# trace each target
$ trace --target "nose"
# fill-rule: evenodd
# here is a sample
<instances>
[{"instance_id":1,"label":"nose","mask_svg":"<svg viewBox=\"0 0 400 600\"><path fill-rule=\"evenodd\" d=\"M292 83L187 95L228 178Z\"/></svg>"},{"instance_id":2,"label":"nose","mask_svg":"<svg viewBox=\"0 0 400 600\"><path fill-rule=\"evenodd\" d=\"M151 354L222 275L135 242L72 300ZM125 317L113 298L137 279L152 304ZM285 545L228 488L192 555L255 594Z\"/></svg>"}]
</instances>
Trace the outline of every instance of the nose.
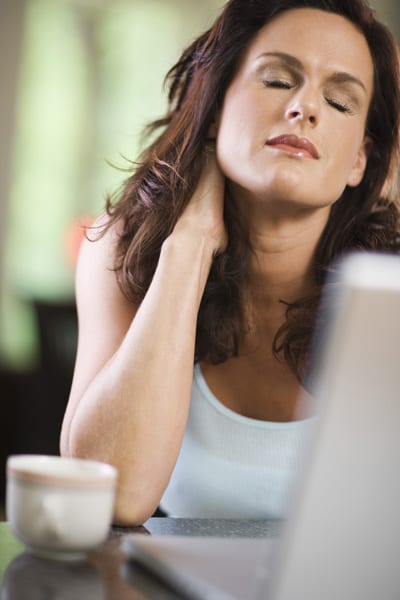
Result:
<instances>
[{"instance_id":1,"label":"nose","mask_svg":"<svg viewBox=\"0 0 400 600\"><path fill-rule=\"evenodd\" d=\"M318 102L315 94L310 90L303 88L294 96L291 99L286 111L286 118L290 121L302 121L307 122L313 126L317 126L319 119L319 113Z\"/></svg>"}]
</instances>

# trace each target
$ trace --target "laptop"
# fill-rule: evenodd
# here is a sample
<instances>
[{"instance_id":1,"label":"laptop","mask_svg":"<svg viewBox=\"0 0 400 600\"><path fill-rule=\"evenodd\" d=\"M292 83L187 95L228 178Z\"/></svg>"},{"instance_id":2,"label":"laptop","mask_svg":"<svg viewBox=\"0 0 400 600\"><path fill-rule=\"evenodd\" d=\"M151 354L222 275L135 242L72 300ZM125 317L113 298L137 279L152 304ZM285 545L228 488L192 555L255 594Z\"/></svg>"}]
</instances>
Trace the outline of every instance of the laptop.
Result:
<instances>
[{"instance_id":1,"label":"laptop","mask_svg":"<svg viewBox=\"0 0 400 600\"><path fill-rule=\"evenodd\" d=\"M293 497L289 513L278 539L270 539L126 535L123 541L123 548L127 556L136 560L175 589L176 596L204 600L400 600L400 257L382 254L360 253L347 256L338 266L340 284L327 300L331 308L331 318L318 360L314 385L317 415L315 430L304 458L304 471Z\"/></svg>"}]
</instances>

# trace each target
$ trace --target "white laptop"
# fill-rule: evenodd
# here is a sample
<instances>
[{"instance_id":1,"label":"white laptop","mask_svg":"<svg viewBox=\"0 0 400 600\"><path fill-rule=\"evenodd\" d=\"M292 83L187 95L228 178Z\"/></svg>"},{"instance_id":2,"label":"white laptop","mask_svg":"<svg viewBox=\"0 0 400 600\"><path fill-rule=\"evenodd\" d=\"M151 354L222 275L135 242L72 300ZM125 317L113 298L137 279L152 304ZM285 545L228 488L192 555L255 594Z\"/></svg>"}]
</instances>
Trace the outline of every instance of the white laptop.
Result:
<instances>
[{"instance_id":1,"label":"white laptop","mask_svg":"<svg viewBox=\"0 0 400 600\"><path fill-rule=\"evenodd\" d=\"M330 300L332 307L332 317L318 362L314 391L317 403L318 425L304 460L304 473L279 540L266 539L127 535L123 542L124 551L160 577L184 597L205 600L400 600L400 257L377 254L362 253L349 256L340 264L339 275L342 286Z\"/></svg>"}]
</instances>

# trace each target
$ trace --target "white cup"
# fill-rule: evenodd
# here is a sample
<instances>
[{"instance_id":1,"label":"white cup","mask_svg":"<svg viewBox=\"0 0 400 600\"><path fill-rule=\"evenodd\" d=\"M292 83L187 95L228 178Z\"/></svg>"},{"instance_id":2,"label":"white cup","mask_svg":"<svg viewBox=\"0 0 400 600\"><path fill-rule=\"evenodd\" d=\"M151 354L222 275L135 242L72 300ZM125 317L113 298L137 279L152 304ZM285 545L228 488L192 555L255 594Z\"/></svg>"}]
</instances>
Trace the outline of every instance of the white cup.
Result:
<instances>
[{"instance_id":1,"label":"white cup","mask_svg":"<svg viewBox=\"0 0 400 600\"><path fill-rule=\"evenodd\" d=\"M106 539L112 521L117 475L117 470L109 464L89 460L40 455L15 455L9 457L7 463L6 516L14 533L24 544L29 552L43 557L67 560L83 559L88 551Z\"/></svg>"}]
</instances>

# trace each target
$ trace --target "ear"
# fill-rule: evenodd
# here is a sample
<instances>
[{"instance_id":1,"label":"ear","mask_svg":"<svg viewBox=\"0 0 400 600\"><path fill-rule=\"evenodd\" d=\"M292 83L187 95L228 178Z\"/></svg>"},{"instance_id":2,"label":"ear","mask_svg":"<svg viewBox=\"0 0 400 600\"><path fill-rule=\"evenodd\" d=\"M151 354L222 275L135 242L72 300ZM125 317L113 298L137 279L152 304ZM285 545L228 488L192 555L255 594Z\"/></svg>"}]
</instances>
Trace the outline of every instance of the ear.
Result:
<instances>
[{"instance_id":1,"label":"ear","mask_svg":"<svg viewBox=\"0 0 400 600\"><path fill-rule=\"evenodd\" d=\"M365 170L367 165L368 157L372 147L372 140L369 136L365 136L360 147L358 151L352 168L348 178L347 185L351 187L355 187L360 184L363 178Z\"/></svg>"},{"instance_id":2,"label":"ear","mask_svg":"<svg viewBox=\"0 0 400 600\"><path fill-rule=\"evenodd\" d=\"M209 127L207 136L209 140L213 140L215 141L218 135L218 131L220 122L221 109L217 109L213 119Z\"/></svg>"},{"instance_id":3,"label":"ear","mask_svg":"<svg viewBox=\"0 0 400 600\"><path fill-rule=\"evenodd\" d=\"M207 137L208 139L212 140L216 140L217 134L217 125L215 119L214 119L210 125L208 130Z\"/></svg>"}]
</instances>

